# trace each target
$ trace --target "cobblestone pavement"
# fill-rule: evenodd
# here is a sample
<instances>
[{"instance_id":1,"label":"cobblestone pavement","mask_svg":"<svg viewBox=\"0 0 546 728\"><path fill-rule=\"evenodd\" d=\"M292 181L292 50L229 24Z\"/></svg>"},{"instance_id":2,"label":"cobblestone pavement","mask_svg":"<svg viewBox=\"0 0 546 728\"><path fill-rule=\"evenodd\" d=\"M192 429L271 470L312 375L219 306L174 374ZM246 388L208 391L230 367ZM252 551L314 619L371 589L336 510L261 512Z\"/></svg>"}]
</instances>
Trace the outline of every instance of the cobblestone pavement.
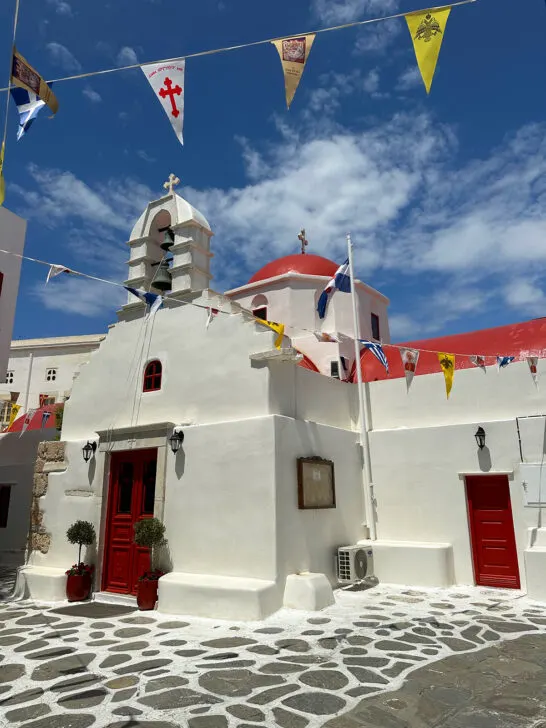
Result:
<instances>
[{"instance_id":1,"label":"cobblestone pavement","mask_svg":"<svg viewBox=\"0 0 546 728\"><path fill-rule=\"evenodd\" d=\"M248 728L259 725L286 728L311 728L327 725L337 728L392 728L442 726L449 728L518 728L536 723L531 713L517 715L511 723L509 702L496 706L508 716L507 722L491 722L487 717L459 722L434 722L449 706L469 708L475 684L493 690L497 673L503 679L527 671L537 689L546 665L546 609L515 592L474 588L421 590L379 586L364 592L338 592L335 605L317 614L283 610L262 623L228 623L135 611L127 607L94 603L53 607L18 601L0 604L0 725L29 728L175 728ZM414 683L421 692L431 685L432 676L443 673L444 665L455 665L460 685L452 677L438 685L423 704L414 688L414 703L393 693L410 674L410 681L401 693ZM503 650L519 649L507 673L501 666ZM526 662L525 654L529 644L539 658ZM520 710L529 697L522 691Z\"/></svg>"}]
</instances>

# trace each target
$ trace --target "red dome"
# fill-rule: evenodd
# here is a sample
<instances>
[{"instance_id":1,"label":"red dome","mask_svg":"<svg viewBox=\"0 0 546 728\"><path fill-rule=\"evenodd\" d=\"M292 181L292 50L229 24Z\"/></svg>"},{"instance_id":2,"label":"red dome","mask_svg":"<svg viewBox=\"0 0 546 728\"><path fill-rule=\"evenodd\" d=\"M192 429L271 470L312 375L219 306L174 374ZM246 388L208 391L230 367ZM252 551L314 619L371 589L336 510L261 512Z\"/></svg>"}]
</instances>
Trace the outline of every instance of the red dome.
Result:
<instances>
[{"instance_id":1,"label":"red dome","mask_svg":"<svg viewBox=\"0 0 546 728\"><path fill-rule=\"evenodd\" d=\"M27 428L27 431L34 430L38 430L42 429L42 416L44 412L49 412L50 415L43 428L52 428L56 427L55 411L59 407L59 403L53 405L47 405L36 410ZM23 414L15 420L7 432L21 432L27 414Z\"/></svg>"},{"instance_id":2,"label":"red dome","mask_svg":"<svg viewBox=\"0 0 546 728\"><path fill-rule=\"evenodd\" d=\"M310 254L302 254L300 253L282 257L267 264L251 277L248 283L253 283L292 272L307 275L313 275L329 277L333 277L339 266L335 263L321 256Z\"/></svg>"}]
</instances>

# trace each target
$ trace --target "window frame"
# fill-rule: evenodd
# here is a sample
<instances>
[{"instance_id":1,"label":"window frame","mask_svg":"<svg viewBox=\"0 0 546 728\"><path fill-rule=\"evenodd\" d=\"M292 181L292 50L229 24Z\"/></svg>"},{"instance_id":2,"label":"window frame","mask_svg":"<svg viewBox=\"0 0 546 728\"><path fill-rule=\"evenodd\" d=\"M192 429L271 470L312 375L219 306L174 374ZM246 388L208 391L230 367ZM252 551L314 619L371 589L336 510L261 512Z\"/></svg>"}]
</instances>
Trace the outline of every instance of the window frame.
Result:
<instances>
[{"instance_id":1,"label":"window frame","mask_svg":"<svg viewBox=\"0 0 546 728\"><path fill-rule=\"evenodd\" d=\"M45 381L48 382L53 382L57 381L57 377L58 369L57 367L47 367L46 370Z\"/></svg>"},{"instance_id":2,"label":"window frame","mask_svg":"<svg viewBox=\"0 0 546 728\"><path fill-rule=\"evenodd\" d=\"M267 321L267 305L262 305L252 310L252 312L253 316L261 320ZM263 316L258 314L262 313L263 311Z\"/></svg>"},{"instance_id":3,"label":"window frame","mask_svg":"<svg viewBox=\"0 0 546 728\"><path fill-rule=\"evenodd\" d=\"M163 369L162 362L158 359L153 359L147 363L144 369L143 382L142 389L143 393L158 391L162 390L162 381ZM149 370L155 367L155 371L149 371ZM156 371L158 367L159 371Z\"/></svg>"},{"instance_id":4,"label":"window frame","mask_svg":"<svg viewBox=\"0 0 546 728\"><path fill-rule=\"evenodd\" d=\"M7 370L6 373L5 384L13 384L14 382L14 370Z\"/></svg>"},{"instance_id":5,"label":"window frame","mask_svg":"<svg viewBox=\"0 0 546 728\"><path fill-rule=\"evenodd\" d=\"M381 340L381 336L380 319L378 314L371 312L371 318L370 316L371 326L371 335L374 340L379 341ZM375 328L377 332L377 337L375 334Z\"/></svg>"}]
</instances>

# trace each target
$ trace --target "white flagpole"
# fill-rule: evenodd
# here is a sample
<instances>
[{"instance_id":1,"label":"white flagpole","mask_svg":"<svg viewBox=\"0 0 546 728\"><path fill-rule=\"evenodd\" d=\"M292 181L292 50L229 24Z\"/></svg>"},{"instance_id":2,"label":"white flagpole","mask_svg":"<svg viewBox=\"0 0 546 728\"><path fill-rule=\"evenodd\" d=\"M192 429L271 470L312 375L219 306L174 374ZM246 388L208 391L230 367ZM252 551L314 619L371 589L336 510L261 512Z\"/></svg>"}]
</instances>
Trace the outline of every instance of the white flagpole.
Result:
<instances>
[{"instance_id":1,"label":"white flagpole","mask_svg":"<svg viewBox=\"0 0 546 728\"><path fill-rule=\"evenodd\" d=\"M360 440L363 451L364 465L364 496L368 529L370 540L375 541L376 537L375 519L373 505L373 488L370 456L368 414L367 389L366 394L363 382L360 352L360 328L353 265L351 234L347 234L347 239L351 292L354 328L355 365L356 369L359 404L360 434Z\"/></svg>"}]
</instances>

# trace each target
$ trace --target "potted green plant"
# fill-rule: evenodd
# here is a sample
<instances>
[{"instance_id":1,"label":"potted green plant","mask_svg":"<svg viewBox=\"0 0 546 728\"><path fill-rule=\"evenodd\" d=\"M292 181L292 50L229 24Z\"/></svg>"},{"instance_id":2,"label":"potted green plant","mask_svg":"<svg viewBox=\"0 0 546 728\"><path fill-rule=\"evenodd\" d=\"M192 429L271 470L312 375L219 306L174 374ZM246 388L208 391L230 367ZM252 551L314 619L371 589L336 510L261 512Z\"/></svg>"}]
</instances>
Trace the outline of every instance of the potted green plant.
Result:
<instances>
[{"instance_id":1,"label":"potted green plant","mask_svg":"<svg viewBox=\"0 0 546 728\"><path fill-rule=\"evenodd\" d=\"M94 543L96 536L95 529L92 523L87 521L77 520L67 531L67 539L72 544L78 544L79 548L78 555L78 562L66 571L67 579L67 584L66 589L68 601L83 601L90 596L94 566L86 564L81 561L81 556L82 546L89 546Z\"/></svg>"},{"instance_id":2,"label":"potted green plant","mask_svg":"<svg viewBox=\"0 0 546 728\"><path fill-rule=\"evenodd\" d=\"M154 549L159 546L165 544L165 525L156 518L146 518L139 521L134 524L134 541L136 545L148 548L150 556L150 568L141 575L138 580L137 593L137 603L140 610L149 610L154 609L157 599L158 581L163 575L162 571L154 567Z\"/></svg>"}]
</instances>

